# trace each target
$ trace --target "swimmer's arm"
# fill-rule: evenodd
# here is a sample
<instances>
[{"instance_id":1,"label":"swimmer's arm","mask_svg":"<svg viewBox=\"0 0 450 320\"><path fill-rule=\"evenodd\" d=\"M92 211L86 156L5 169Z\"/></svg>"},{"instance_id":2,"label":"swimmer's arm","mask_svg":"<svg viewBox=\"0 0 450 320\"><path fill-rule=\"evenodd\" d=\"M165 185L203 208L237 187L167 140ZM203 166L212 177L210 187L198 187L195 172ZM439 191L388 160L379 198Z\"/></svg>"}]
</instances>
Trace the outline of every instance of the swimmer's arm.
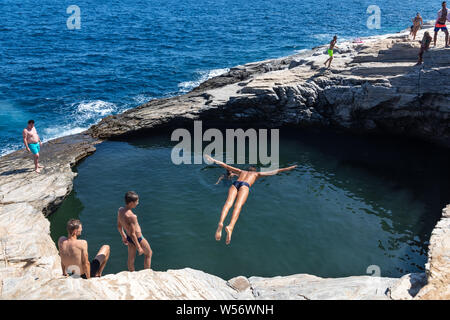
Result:
<instances>
[{"instance_id":1,"label":"swimmer's arm","mask_svg":"<svg viewBox=\"0 0 450 320\"><path fill-rule=\"evenodd\" d=\"M292 170L298 166L296 165L292 166L286 168L283 168L271 171L263 172L259 172L258 177L262 177L275 175L279 173Z\"/></svg>"},{"instance_id":2,"label":"swimmer's arm","mask_svg":"<svg viewBox=\"0 0 450 320\"><path fill-rule=\"evenodd\" d=\"M84 268L84 274L85 274L87 279L89 279L91 277L90 272L90 264L88 256L88 246L87 241L83 241L82 252L82 264Z\"/></svg>"},{"instance_id":3,"label":"swimmer's arm","mask_svg":"<svg viewBox=\"0 0 450 320\"><path fill-rule=\"evenodd\" d=\"M205 157L206 159L215 163L230 171L234 173L239 174L241 173L241 170L237 168L235 168L224 163L215 159L214 159L208 155L205 155Z\"/></svg>"}]
</instances>

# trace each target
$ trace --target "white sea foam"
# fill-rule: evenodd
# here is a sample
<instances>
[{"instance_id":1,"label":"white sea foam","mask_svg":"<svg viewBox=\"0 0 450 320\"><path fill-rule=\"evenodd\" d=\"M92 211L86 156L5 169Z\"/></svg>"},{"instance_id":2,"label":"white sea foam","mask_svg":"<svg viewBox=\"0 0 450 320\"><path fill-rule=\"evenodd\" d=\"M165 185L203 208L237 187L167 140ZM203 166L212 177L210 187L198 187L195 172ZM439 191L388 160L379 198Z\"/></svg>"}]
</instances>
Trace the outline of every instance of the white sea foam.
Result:
<instances>
[{"instance_id":1,"label":"white sea foam","mask_svg":"<svg viewBox=\"0 0 450 320\"><path fill-rule=\"evenodd\" d=\"M45 141L56 139L61 137L64 136L75 134L82 132L88 129L89 127L90 126L82 127L72 127L71 125L67 125L65 126L45 128L43 131L43 134L42 134Z\"/></svg>"},{"instance_id":2,"label":"white sea foam","mask_svg":"<svg viewBox=\"0 0 450 320\"><path fill-rule=\"evenodd\" d=\"M139 105L146 103L152 99L153 98L149 96L144 94L140 94L134 97L133 96L133 100Z\"/></svg>"},{"instance_id":3,"label":"white sea foam","mask_svg":"<svg viewBox=\"0 0 450 320\"><path fill-rule=\"evenodd\" d=\"M116 109L116 105L112 103L103 101L101 100L96 100L92 101L84 101L79 103L77 107L77 111L83 115L81 116L85 116L94 117L99 115L102 116L109 114L115 111Z\"/></svg>"},{"instance_id":4,"label":"white sea foam","mask_svg":"<svg viewBox=\"0 0 450 320\"><path fill-rule=\"evenodd\" d=\"M5 144L0 151L0 157L1 157L8 154L18 150L22 147L23 147L23 144Z\"/></svg>"},{"instance_id":5,"label":"white sea foam","mask_svg":"<svg viewBox=\"0 0 450 320\"><path fill-rule=\"evenodd\" d=\"M202 83L214 77L218 76L227 72L231 69L228 68L223 68L219 69L215 69L203 71L197 71L196 73L197 75L195 80L183 82L179 84L178 85L180 93L185 93L190 91L201 84Z\"/></svg>"},{"instance_id":6,"label":"white sea foam","mask_svg":"<svg viewBox=\"0 0 450 320\"><path fill-rule=\"evenodd\" d=\"M70 118L71 122L67 124L44 128L42 130L42 137L44 141L56 139L65 136L79 133L87 130L90 126L99 122L103 117L113 113L118 110L117 106L113 103L100 100L92 100L90 101L82 101L78 103L75 103L71 106L73 110L72 114L68 116Z\"/></svg>"}]
</instances>

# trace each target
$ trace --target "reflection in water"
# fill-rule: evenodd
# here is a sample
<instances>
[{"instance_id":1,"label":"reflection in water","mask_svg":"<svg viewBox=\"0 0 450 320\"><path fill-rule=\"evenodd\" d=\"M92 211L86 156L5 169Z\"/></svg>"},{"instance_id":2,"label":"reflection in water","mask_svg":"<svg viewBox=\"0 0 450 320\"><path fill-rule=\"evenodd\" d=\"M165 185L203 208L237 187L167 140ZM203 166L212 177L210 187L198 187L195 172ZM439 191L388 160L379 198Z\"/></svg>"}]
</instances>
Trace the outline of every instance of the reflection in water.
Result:
<instances>
[{"instance_id":1,"label":"reflection in water","mask_svg":"<svg viewBox=\"0 0 450 320\"><path fill-rule=\"evenodd\" d=\"M325 277L337 277L364 274L369 265L380 266L382 276L400 276L404 273L422 271L426 258L426 250L431 231L441 214L441 210L449 200L449 151L416 142L387 138L351 137L339 134L290 131L282 129L280 143L280 166L299 165L296 170L276 176L262 179L255 184L243 209L230 246L214 241L214 233L229 185L215 183L224 170L218 166L200 165L173 165L170 160L171 147L170 136L160 136L123 142L106 142L98 146L97 152L78 166L79 174L73 183L75 191L52 217L52 235L54 239L65 233L65 223L70 218L79 216L83 222L84 238L88 240L91 253L104 243L110 244L112 251L105 273L118 272L126 269L127 252L116 229L117 208L123 204L123 194L129 190L136 190L142 199L136 210L145 237L149 240L154 252L152 265L155 270L162 270L192 267L226 278L241 275L271 276L307 273ZM137 270L142 269L142 257L138 257L136 264Z\"/></svg>"}]
</instances>

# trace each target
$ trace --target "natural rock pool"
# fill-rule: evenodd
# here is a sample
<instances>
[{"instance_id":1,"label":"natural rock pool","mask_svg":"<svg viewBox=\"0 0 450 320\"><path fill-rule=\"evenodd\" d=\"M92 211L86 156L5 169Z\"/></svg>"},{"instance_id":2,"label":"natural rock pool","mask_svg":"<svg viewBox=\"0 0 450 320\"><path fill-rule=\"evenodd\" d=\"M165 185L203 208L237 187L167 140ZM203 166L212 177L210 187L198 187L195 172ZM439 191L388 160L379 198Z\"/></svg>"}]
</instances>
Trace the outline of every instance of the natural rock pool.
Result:
<instances>
[{"instance_id":1,"label":"natural rock pool","mask_svg":"<svg viewBox=\"0 0 450 320\"><path fill-rule=\"evenodd\" d=\"M324 277L339 277L365 274L370 265L380 266L381 276L398 277L409 272L423 272L430 234L450 196L450 151L416 141L389 137L366 137L332 133L303 132L281 129L280 134L280 166L299 164L294 171L262 179L256 182L242 211L230 245L226 246L224 240L216 243L214 236L221 210L227 195L229 185L225 183L214 184L224 170L218 166L202 165L174 165L170 160L173 143L168 135L163 134L126 141L108 141L98 145L96 153L81 162L75 169L79 173L74 182L74 190L50 218L52 239L66 234L65 227L68 218L79 218L83 223L83 239L88 240L90 260L103 243L111 245L111 256L104 273L114 273L126 270L127 249L122 243L116 227L117 209L123 205L123 194L132 189L140 195L140 204L135 210L142 228L144 237L148 239L153 250L152 269L160 271L189 267L197 269L228 279L237 275L254 276L273 276L306 273ZM143 269L143 256L136 258L136 270ZM232 215L230 210L226 225Z\"/></svg>"}]
</instances>

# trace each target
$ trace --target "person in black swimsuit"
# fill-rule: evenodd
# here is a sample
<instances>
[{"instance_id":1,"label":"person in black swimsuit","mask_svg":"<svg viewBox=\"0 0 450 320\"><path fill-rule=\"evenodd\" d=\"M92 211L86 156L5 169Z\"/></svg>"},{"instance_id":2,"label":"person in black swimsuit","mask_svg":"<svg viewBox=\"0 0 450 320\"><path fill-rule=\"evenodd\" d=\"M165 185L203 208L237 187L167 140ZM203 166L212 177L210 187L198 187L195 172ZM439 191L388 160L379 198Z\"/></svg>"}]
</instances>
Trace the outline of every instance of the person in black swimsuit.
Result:
<instances>
[{"instance_id":1,"label":"person in black swimsuit","mask_svg":"<svg viewBox=\"0 0 450 320\"><path fill-rule=\"evenodd\" d=\"M274 175L281 172L292 170L297 167L296 165L285 168L275 170L266 172L257 172L255 167L251 167L246 170L242 170L228 165L220 161L214 159L208 155L204 155L206 159L219 165L239 176L238 177L237 181L234 181L232 186L230 186L228 193L228 197L223 207L215 237L216 241L220 241L224 221L231 207L234 202L234 207L232 217L229 225L225 229L227 233L226 244L230 243L233 230L238 218L243 205L246 201L249 193L250 188L257 179L262 177Z\"/></svg>"}]
</instances>

